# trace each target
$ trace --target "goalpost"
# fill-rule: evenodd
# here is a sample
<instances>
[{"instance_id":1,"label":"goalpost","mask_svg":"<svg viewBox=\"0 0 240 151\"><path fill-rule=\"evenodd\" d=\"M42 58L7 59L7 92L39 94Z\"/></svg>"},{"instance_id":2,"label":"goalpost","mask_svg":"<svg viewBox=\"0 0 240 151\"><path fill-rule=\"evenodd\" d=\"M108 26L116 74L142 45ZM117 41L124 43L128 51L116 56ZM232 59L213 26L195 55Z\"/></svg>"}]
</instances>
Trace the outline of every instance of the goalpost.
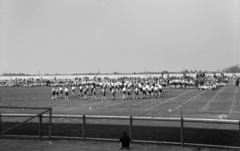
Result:
<instances>
[{"instance_id":1,"label":"goalpost","mask_svg":"<svg viewBox=\"0 0 240 151\"><path fill-rule=\"evenodd\" d=\"M2 126L1 128L2 122L2 117L0 112L0 138L1 138L3 134L23 124L33 119L38 117L39 119L39 135L38 137L32 136L33 137L29 136L29 138L45 139L42 136L42 122L43 114L49 112L49 116L48 129L49 130L48 137L46 138L51 139L52 127L52 108L48 107L14 107L4 106L0 106L0 109L18 109L41 110L45 110L41 112L36 114L29 114L26 116L22 116L24 115L19 114L19 117L27 117L29 118L25 120L16 125L13 126L3 131L2 130ZM9 136L14 138L17 136ZM20 136L16 137L19 138L19 137Z\"/></svg>"}]
</instances>

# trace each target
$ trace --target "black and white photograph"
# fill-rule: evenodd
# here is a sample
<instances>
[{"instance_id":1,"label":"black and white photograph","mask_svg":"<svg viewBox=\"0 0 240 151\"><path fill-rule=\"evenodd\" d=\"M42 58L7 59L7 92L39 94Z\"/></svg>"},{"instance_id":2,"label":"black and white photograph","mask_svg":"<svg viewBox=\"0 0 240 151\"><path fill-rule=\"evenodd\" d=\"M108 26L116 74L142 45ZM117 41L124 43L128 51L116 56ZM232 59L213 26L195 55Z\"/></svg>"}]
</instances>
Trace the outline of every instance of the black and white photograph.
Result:
<instances>
[{"instance_id":1,"label":"black and white photograph","mask_svg":"<svg viewBox=\"0 0 240 151\"><path fill-rule=\"evenodd\" d=\"M121 150L146 151L232 151L240 150L240 0L0 0L0 151L117 151Z\"/></svg>"}]
</instances>

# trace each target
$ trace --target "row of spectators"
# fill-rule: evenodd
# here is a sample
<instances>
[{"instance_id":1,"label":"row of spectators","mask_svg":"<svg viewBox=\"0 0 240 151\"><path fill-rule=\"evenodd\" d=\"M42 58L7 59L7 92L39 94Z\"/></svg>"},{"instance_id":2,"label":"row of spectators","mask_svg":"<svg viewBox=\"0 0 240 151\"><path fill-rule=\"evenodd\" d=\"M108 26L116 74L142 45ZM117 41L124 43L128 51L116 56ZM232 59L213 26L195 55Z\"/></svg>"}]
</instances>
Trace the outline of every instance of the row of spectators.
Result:
<instances>
[{"instance_id":1,"label":"row of spectators","mask_svg":"<svg viewBox=\"0 0 240 151\"><path fill-rule=\"evenodd\" d=\"M105 82L118 83L124 81L130 81L133 83L138 82L143 83L147 82L152 83L157 81L163 86L169 86L173 88L190 88L211 89L209 88L214 89L218 87L218 86L222 86L226 83L234 83L234 85L239 85L239 78L235 76L215 76L217 75L209 76L204 76L206 75L201 73L196 75L196 77L187 76L185 75L181 77L170 76L164 77L166 78L160 77L147 77L143 78L137 77L120 77L116 79L111 79L107 77L103 78L100 78L96 77L92 79L90 79L86 77L82 79L77 77L73 80L67 79L57 79L55 78L50 80L46 79L35 79L31 78L27 79L22 79L8 80L0 81L0 87L6 87L21 86L26 87L45 86L66 85L71 85L78 86L81 84L88 84L93 82L98 83Z\"/></svg>"}]
</instances>

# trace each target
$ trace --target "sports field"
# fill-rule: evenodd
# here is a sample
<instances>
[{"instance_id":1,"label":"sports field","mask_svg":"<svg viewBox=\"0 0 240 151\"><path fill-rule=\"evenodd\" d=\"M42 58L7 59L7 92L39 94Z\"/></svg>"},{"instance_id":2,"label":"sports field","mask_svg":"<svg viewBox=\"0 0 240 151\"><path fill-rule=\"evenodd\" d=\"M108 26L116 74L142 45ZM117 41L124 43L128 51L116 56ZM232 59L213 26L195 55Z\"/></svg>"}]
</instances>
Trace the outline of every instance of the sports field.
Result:
<instances>
[{"instance_id":1,"label":"sports field","mask_svg":"<svg viewBox=\"0 0 240 151\"><path fill-rule=\"evenodd\" d=\"M92 100L90 95L86 101L78 95L69 97L69 101L65 101L63 97L57 100L51 100L51 87L8 87L0 88L1 106L11 106L34 107L53 107L53 114L83 114L100 115L133 116L179 117L181 109L183 113L183 117L220 119L224 117L230 119L240 119L240 87L235 87L229 84L224 87L220 87L216 90L210 91L211 90L202 91L195 89L177 89L165 88L163 91L163 98L156 98L153 96L149 96L148 99L140 99L122 100L122 94L116 94L116 100L111 100L111 94L106 95L108 100L101 100L101 96L100 92L97 92L97 96L98 100ZM31 111L13 110L1 110L2 113L26 113ZM134 98L134 94L132 92L132 98ZM78 88L75 93L78 94Z\"/></svg>"},{"instance_id":2,"label":"sports field","mask_svg":"<svg viewBox=\"0 0 240 151\"><path fill-rule=\"evenodd\" d=\"M229 84L224 87L220 87L216 90L210 91L211 90L202 91L195 89L177 89L167 88L163 89L163 98L155 98L151 96L147 99L140 99L122 100L122 94L117 94L117 100L111 100L111 94L107 95L107 100L101 100L101 95L99 91L97 93L98 100L91 100L91 96L86 100L79 96L69 96L70 101L66 101L62 98L58 100L51 100L51 87L10 87L0 88L1 106L43 107L53 107L53 114L76 115L104 115L127 116L156 117L180 117L182 109L183 117L211 119L240 119L240 88ZM197 123L184 123L184 128L185 142L194 143L233 146L239 146L240 139L239 138L238 125L211 124ZM133 139L138 140L162 141L173 142L180 142L180 122L138 121L133 121ZM99 138L109 138L118 139L121 135L123 131L129 131L129 120L120 120L88 119L87 121L86 137ZM81 137L81 119L53 119L53 136L68 136ZM38 135L38 127L37 123L29 123L26 129L26 125L11 131L6 134L23 135ZM7 128L24 119L22 118L2 118L2 130ZM37 113L40 111L34 110L18 110L0 109L1 113ZM43 135L48 135L48 130L47 125L43 125ZM47 118L43 121L47 122ZM75 91L78 93L78 89Z\"/></svg>"}]
</instances>

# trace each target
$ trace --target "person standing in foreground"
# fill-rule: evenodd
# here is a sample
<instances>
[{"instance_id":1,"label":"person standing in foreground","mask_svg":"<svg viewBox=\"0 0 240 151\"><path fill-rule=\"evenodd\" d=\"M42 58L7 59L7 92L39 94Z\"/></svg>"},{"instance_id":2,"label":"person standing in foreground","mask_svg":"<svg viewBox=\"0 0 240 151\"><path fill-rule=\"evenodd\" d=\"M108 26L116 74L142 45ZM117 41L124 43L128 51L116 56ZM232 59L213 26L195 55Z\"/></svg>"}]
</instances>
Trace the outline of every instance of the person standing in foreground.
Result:
<instances>
[{"instance_id":1,"label":"person standing in foreground","mask_svg":"<svg viewBox=\"0 0 240 151\"><path fill-rule=\"evenodd\" d=\"M120 149L124 149L125 148L130 149L130 144L131 140L129 136L128 137L127 132L124 132L122 137L121 137L119 141L120 141Z\"/></svg>"}]
</instances>

